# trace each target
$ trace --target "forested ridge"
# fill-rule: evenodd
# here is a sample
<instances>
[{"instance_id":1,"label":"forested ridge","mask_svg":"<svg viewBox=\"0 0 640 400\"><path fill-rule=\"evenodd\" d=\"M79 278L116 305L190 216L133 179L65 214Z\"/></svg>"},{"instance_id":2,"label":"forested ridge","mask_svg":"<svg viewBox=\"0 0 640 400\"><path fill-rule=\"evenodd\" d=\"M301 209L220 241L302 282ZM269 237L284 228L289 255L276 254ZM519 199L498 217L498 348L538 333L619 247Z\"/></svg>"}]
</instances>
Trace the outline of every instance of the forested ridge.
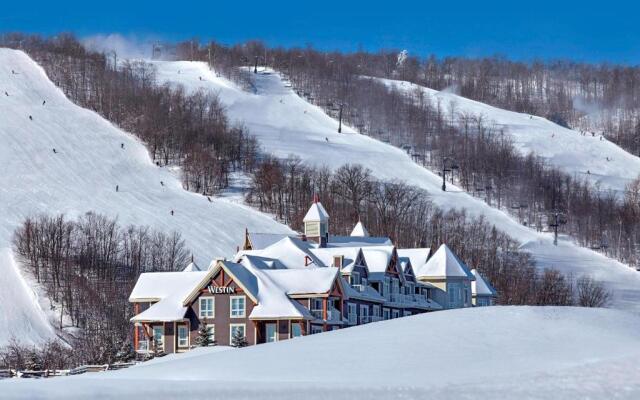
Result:
<instances>
[{"instance_id":1,"label":"forested ridge","mask_svg":"<svg viewBox=\"0 0 640 400\"><path fill-rule=\"evenodd\" d=\"M321 107L330 115L343 120L361 133L406 149L417 162L437 173L447 168L449 178L472 195L483 198L488 204L508 212L524 224L540 230L552 230L557 218L560 233L568 234L582 246L588 247L635 267L640 265L640 181L631 182L623 194L606 191L552 167L535 154L523 156L514 146L508 133L496 127L482 116L460 113L454 107L436 102L419 92L408 95L367 77L372 76L402 79L439 89L458 84L461 95L509 109L544 116L558 123L582 126L588 121L571 100L580 97L582 102L600 102L612 114L627 115L631 120L616 117L618 129L601 132L624 148L627 142L640 143L640 126L633 115L639 106L637 88L638 68L561 62L545 63L517 63L498 58L478 60L459 58L439 59L432 57L422 60L401 52L359 53L350 54L321 52L312 48L298 49L269 48L259 41L226 47L215 43L201 46L187 41L177 46L175 57L182 59L198 59L210 62L216 71L247 86L250 76L237 72L239 65L265 65L278 71L289 81L300 96Z\"/></svg>"}]
</instances>

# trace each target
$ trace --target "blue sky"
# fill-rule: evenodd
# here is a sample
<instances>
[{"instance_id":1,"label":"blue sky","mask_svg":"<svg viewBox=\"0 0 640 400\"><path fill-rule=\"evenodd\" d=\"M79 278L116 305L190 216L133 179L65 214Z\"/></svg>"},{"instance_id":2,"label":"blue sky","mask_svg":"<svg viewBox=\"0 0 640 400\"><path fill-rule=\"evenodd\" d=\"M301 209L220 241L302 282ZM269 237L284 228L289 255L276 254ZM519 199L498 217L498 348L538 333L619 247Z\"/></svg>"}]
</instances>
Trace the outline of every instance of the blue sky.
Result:
<instances>
[{"instance_id":1,"label":"blue sky","mask_svg":"<svg viewBox=\"0 0 640 400\"><path fill-rule=\"evenodd\" d=\"M359 47L374 51L381 48L407 49L413 55L455 55L478 56L500 54L510 58L528 60L536 58L549 59L559 58L593 62L606 61L640 65L640 6L631 1L610 1L598 3L538 0L534 1L399 1L288 1L153 1L35 1L3 0L0 6L0 31L21 31L46 34L68 31L81 36L116 33L143 40L156 37L174 40L196 37L202 40L213 39L228 43L258 38L272 45L301 46L309 44L322 49L355 50Z\"/></svg>"}]
</instances>

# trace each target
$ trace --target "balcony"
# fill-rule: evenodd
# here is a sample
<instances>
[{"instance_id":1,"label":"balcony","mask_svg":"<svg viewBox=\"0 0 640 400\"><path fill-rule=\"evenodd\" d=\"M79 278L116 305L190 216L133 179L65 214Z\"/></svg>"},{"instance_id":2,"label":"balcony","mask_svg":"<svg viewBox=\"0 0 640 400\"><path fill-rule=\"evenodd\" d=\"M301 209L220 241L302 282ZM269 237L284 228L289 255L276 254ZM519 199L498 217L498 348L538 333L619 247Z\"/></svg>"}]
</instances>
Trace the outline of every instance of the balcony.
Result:
<instances>
[{"instance_id":1,"label":"balcony","mask_svg":"<svg viewBox=\"0 0 640 400\"><path fill-rule=\"evenodd\" d=\"M327 317L326 321L341 321L342 317L340 311L334 308L329 308L327 311ZM318 318L316 319L324 320L324 313L322 309L312 309L310 311L313 317Z\"/></svg>"}]
</instances>

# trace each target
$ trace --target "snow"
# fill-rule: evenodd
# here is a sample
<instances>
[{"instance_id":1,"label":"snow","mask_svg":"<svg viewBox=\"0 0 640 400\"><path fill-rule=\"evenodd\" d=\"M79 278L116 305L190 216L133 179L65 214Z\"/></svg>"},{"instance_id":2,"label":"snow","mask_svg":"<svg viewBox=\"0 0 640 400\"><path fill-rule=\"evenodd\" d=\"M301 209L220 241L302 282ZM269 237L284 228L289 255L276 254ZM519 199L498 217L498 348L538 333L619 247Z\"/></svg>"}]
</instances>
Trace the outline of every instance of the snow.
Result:
<instances>
[{"instance_id":1,"label":"snow","mask_svg":"<svg viewBox=\"0 0 640 400\"><path fill-rule=\"evenodd\" d=\"M294 237L287 236L266 248L259 250L250 250L238 252L237 259L243 255L253 255L267 258L277 260L276 263L281 265L285 268L291 269L294 268L309 268L309 265L324 267L325 266L310 250L311 244Z\"/></svg>"},{"instance_id":2,"label":"snow","mask_svg":"<svg viewBox=\"0 0 640 400\"><path fill-rule=\"evenodd\" d=\"M416 273L417 267L423 266L427 261L429 257L430 253L430 248L412 248L408 249L396 249L399 257L409 258L414 274Z\"/></svg>"},{"instance_id":3,"label":"snow","mask_svg":"<svg viewBox=\"0 0 640 400\"><path fill-rule=\"evenodd\" d=\"M194 272L201 271L200 267L194 262L193 261L187 265L183 270L183 272Z\"/></svg>"},{"instance_id":4,"label":"snow","mask_svg":"<svg viewBox=\"0 0 640 400\"><path fill-rule=\"evenodd\" d=\"M41 68L21 51L0 49L0 158L4 170L0 178L0 347L13 335L25 343L40 343L57 335L49 323L57 318L48 307L41 307L38 297L45 297L43 293L36 293L25 284L11 251L11 239L14 231L25 217L42 213L64 213L71 220L91 210L117 219L120 224L148 225L163 232L180 231L198 263L208 264L213 257L232 254L242 241L245 227L257 231L293 234L289 228L246 206L219 199L209 203L205 197L183 190L180 182L168 169L155 166L143 144L96 114L73 104L50 82ZM117 184L120 192L114 192Z\"/></svg>"},{"instance_id":5,"label":"snow","mask_svg":"<svg viewBox=\"0 0 640 400\"><path fill-rule=\"evenodd\" d=\"M471 272L474 276L475 280L471 282L472 294L477 295L496 296L497 294L496 290L492 287L476 269L472 269Z\"/></svg>"},{"instance_id":6,"label":"snow","mask_svg":"<svg viewBox=\"0 0 640 400\"><path fill-rule=\"evenodd\" d=\"M426 263L421 265L413 266L416 277L440 277L444 278L453 277L466 277L474 281L474 276L468 268L462 261L458 259L448 246L443 243Z\"/></svg>"},{"instance_id":7,"label":"snow","mask_svg":"<svg viewBox=\"0 0 640 400\"><path fill-rule=\"evenodd\" d=\"M235 399L261 398L270 399L420 399L429 398L452 399L507 398L551 400L573 398L608 399L634 399L640 397L640 367L637 362L640 352L640 315L617 310L551 307L483 307L423 314L242 349L233 349L217 352L202 350L199 355L187 354L123 370L44 380L0 380L0 389L5 399L74 399L99 397L105 399L134 398L203 398L215 393L216 398Z\"/></svg>"},{"instance_id":8,"label":"snow","mask_svg":"<svg viewBox=\"0 0 640 400\"><path fill-rule=\"evenodd\" d=\"M572 176L587 180L605 190L624 191L626 185L640 175L640 158L629 153L606 139L600 140L600 133L593 137L590 132L583 136L580 132L560 126L544 118L497 108L483 103L468 99L446 90L438 91L404 81L374 78L389 86L409 94L421 92L436 105L438 101L448 113L452 103L456 113L478 116L482 116L487 123L503 129L515 140L514 145L522 154L526 155L532 152L542 157L551 165L559 168Z\"/></svg>"},{"instance_id":9,"label":"snow","mask_svg":"<svg viewBox=\"0 0 640 400\"><path fill-rule=\"evenodd\" d=\"M552 234L535 230L521 225L503 211L490 207L482 200L471 196L453 185L448 185L449 191L441 192L441 178L413 162L405 151L355 132L348 127L343 127L343 134L337 134L338 122L329 117L321 109L306 102L285 85L278 74L268 70L253 75L256 93L244 92L229 81L217 76L203 62L156 62L158 83L168 83L184 86L187 91L210 90L218 93L231 119L242 121L259 140L265 151L278 157L297 156L309 164L337 168L346 163L359 163L371 170L378 179L400 180L428 191L433 202L442 209L465 208L470 216L485 216L486 220L522 243L522 249L532 254L539 268L553 267L576 276L587 274L603 282L614 291L612 306L640 311L640 274L621 263L588 249L582 248L567 240L560 240L558 246L553 246ZM585 164L596 163L609 153L617 162L608 164L608 169L627 159L616 147L605 141L581 139L579 134L570 133L572 141L562 146L544 138L559 150L574 151L569 159ZM613 175L607 182L625 181L631 172L640 170L634 167L638 162L630 158L620 170L620 180ZM601 167L593 167L593 171L603 171ZM555 136L570 135L559 131ZM573 146L573 139L578 140L577 145ZM543 120L535 117L531 121ZM584 147L589 144L597 147Z\"/></svg>"},{"instance_id":10,"label":"snow","mask_svg":"<svg viewBox=\"0 0 640 400\"><path fill-rule=\"evenodd\" d=\"M318 202L314 202L311 206L306 214L303 219L303 222L318 221L324 222L328 221L329 217L328 213L327 213L322 204Z\"/></svg>"},{"instance_id":11,"label":"snow","mask_svg":"<svg viewBox=\"0 0 640 400\"><path fill-rule=\"evenodd\" d=\"M367 230L364 226L361 221L358 221L358 222L351 232L350 236L359 237L368 237L369 235L368 231Z\"/></svg>"}]
</instances>

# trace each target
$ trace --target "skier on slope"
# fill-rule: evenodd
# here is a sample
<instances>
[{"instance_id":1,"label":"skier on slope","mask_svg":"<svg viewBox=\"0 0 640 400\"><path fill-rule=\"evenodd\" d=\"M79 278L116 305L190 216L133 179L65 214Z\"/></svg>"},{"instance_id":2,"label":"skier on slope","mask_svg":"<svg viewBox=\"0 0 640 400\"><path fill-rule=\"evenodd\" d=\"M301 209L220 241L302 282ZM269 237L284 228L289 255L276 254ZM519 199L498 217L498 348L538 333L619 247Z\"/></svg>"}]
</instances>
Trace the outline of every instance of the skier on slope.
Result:
<instances>
[{"instance_id":1,"label":"skier on slope","mask_svg":"<svg viewBox=\"0 0 640 400\"><path fill-rule=\"evenodd\" d=\"M4 92L7 97L9 96L8 92L6 91Z\"/></svg>"},{"instance_id":2,"label":"skier on slope","mask_svg":"<svg viewBox=\"0 0 640 400\"><path fill-rule=\"evenodd\" d=\"M43 107L46 103L46 100L43 100L42 105Z\"/></svg>"},{"instance_id":3,"label":"skier on slope","mask_svg":"<svg viewBox=\"0 0 640 400\"><path fill-rule=\"evenodd\" d=\"M208 201L211 202L212 202L212 200L208 195L207 197Z\"/></svg>"},{"instance_id":4,"label":"skier on slope","mask_svg":"<svg viewBox=\"0 0 640 400\"><path fill-rule=\"evenodd\" d=\"M29 116L29 119L32 120L33 120L33 118L30 114Z\"/></svg>"},{"instance_id":5,"label":"skier on slope","mask_svg":"<svg viewBox=\"0 0 640 400\"><path fill-rule=\"evenodd\" d=\"M57 151L54 147L52 150L54 154L57 154Z\"/></svg>"},{"instance_id":6,"label":"skier on slope","mask_svg":"<svg viewBox=\"0 0 640 400\"><path fill-rule=\"evenodd\" d=\"M171 209L170 214L173 216L174 215L174 211L172 210Z\"/></svg>"},{"instance_id":7,"label":"skier on slope","mask_svg":"<svg viewBox=\"0 0 640 400\"><path fill-rule=\"evenodd\" d=\"M164 186L164 182L162 181L160 181L161 186Z\"/></svg>"},{"instance_id":8,"label":"skier on slope","mask_svg":"<svg viewBox=\"0 0 640 400\"><path fill-rule=\"evenodd\" d=\"M125 146L124 143L121 143L121 147L123 150Z\"/></svg>"},{"instance_id":9,"label":"skier on slope","mask_svg":"<svg viewBox=\"0 0 640 400\"><path fill-rule=\"evenodd\" d=\"M116 192L119 192L119 185L116 185Z\"/></svg>"}]
</instances>

